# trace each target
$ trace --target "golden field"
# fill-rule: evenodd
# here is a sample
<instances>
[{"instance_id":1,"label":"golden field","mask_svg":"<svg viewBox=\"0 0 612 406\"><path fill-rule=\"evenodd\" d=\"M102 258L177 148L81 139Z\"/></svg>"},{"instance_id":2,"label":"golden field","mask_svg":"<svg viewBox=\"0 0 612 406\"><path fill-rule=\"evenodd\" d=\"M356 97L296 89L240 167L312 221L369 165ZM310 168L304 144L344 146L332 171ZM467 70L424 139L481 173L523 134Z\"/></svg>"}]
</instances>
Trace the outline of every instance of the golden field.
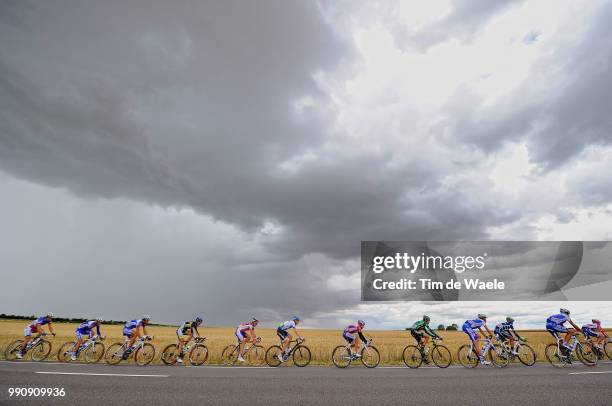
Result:
<instances>
[{"instance_id":1,"label":"golden field","mask_svg":"<svg viewBox=\"0 0 612 406\"><path fill-rule=\"evenodd\" d=\"M398 330L365 330L365 336L373 338L373 343L381 353L381 365L403 365L402 358L402 352L405 346L414 342L408 331ZM300 329L301 333L306 339L305 345L309 347L312 353L312 360L311 365L331 365L331 354L334 347L345 343L341 336L342 330ZM210 352L208 363L215 364L220 363L221 352L226 345L235 343L234 328L205 327L200 329L200 333L207 338L205 342ZM0 320L0 357L4 358L4 351L7 345L14 340L22 338L27 321L23 320ZM176 342L176 327L162 326L151 326L147 332L155 337L152 343L156 348L156 355L154 363L160 363L160 355L163 348L167 345ZM57 352L60 346L67 341L74 341L74 331L77 325L73 323L53 323L57 337L49 336L52 346L52 351L48 360L56 360ZM553 342L553 338L545 331L518 331L521 336L525 337L537 353L538 361L544 361L544 348L546 344ZM468 342L467 336L463 332L448 331L438 332L444 339L443 344L449 348L453 357L456 358L456 352L459 346ZM107 325L102 327L102 334L106 336L104 343L107 347L114 342L122 342L122 325ZM274 329L258 328L257 333L262 339L261 344L266 348L279 342Z\"/></svg>"}]
</instances>

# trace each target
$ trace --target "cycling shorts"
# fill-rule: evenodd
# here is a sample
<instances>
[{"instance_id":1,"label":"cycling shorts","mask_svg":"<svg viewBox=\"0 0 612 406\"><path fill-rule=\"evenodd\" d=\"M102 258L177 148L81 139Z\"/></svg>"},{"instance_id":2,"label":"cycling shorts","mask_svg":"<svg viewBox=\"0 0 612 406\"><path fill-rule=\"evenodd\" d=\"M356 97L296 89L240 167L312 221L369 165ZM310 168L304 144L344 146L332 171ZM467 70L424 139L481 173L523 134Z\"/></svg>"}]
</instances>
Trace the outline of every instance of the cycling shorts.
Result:
<instances>
[{"instance_id":1,"label":"cycling shorts","mask_svg":"<svg viewBox=\"0 0 612 406\"><path fill-rule=\"evenodd\" d=\"M599 337L599 335L600 335L598 331L595 331L587 328L583 328L582 331L586 338L587 337Z\"/></svg>"},{"instance_id":2,"label":"cycling shorts","mask_svg":"<svg viewBox=\"0 0 612 406\"><path fill-rule=\"evenodd\" d=\"M32 334L37 332L37 330L36 326L34 326L28 325L24 330L24 337L30 337Z\"/></svg>"},{"instance_id":3,"label":"cycling shorts","mask_svg":"<svg viewBox=\"0 0 612 406\"><path fill-rule=\"evenodd\" d=\"M418 343L420 343L424 336L424 333L419 331L413 330L411 330L411 335L415 338Z\"/></svg>"},{"instance_id":4,"label":"cycling shorts","mask_svg":"<svg viewBox=\"0 0 612 406\"><path fill-rule=\"evenodd\" d=\"M471 341L474 342L478 339L478 334L470 327L468 323L464 323L462 327L462 331L466 333L469 336Z\"/></svg>"},{"instance_id":5,"label":"cycling shorts","mask_svg":"<svg viewBox=\"0 0 612 406\"><path fill-rule=\"evenodd\" d=\"M244 341L246 337L246 333L241 331L239 330L241 329L237 329L235 333L235 334L237 338L238 342L240 342Z\"/></svg>"},{"instance_id":6,"label":"cycling shorts","mask_svg":"<svg viewBox=\"0 0 612 406\"><path fill-rule=\"evenodd\" d=\"M93 332L92 330L86 331L88 330L83 330L77 329L76 328L75 333L77 340L81 340L85 337L90 338L93 336Z\"/></svg>"},{"instance_id":7,"label":"cycling shorts","mask_svg":"<svg viewBox=\"0 0 612 406\"><path fill-rule=\"evenodd\" d=\"M130 328L123 327L123 335L128 338L131 338L133 336L135 328L134 329Z\"/></svg>"},{"instance_id":8,"label":"cycling shorts","mask_svg":"<svg viewBox=\"0 0 612 406\"><path fill-rule=\"evenodd\" d=\"M354 335L352 335L349 333L348 332L344 332L343 334L343 338L350 344L352 344L355 339Z\"/></svg>"},{"instance_id":9,"label":"cycling shorts","mask_svg":"<svg viewBox=\"0 0 612 406\"><path fill-rule=\"evenodd\" d=\"M185 331L182 327L179 327L176 331L177 336L179 340L181 340L185 341L190 340L193 335L190 329L186 329Z\"/></svg>"},{"instance_id":10,"label":"cycling shorts","mask_svg":"<svg viewBox=\"0 0 612 406\"><path fill-rule=\"evenodd\" d=\"M505 340L513 338L511 334L506 330L497 330L497 329L493 331L495 335L498 339L499 340Z\"/></svg>"},{"instance_id":11,"label":"cycling shorts","mask_svg":"<svg viewBox=\"0 0 612 406\"><path fill-rule=\"evenodd\" d=\"M546 325L546 329L549 331L556 332L567 333L568 331L568 329L564 326L560 324L552 323L547 323Z\"/></svg>"},{"instance_id":12,"label":"cycling shorts","mask_svg":"<svg viewBox=\"0 0 612 406\"><path fill-rule=\"evenodd\" d=\"M276 332L277 332L277 335L282 339L280 340L285 340L287 338L288 334L288 332L287 331L282 329L279 327Z\"/></svg>"}]
</instances>

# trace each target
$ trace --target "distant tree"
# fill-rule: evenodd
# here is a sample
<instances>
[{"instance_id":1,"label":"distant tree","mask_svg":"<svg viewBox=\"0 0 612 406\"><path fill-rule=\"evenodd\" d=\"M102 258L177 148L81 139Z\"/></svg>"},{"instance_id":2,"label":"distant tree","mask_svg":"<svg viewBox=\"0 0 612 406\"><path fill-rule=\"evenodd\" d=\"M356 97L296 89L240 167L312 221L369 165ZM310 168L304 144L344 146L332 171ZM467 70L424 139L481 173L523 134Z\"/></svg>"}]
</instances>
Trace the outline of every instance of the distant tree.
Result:
<instances>
[{"instance_id":1,"label":"distant tree","mask_svg":"<svg viewBox=\"0 0 612 406\"><path fill-rule=\"evenodd\" d=\"M446 330L445 329L445 326L443 324L439 324L441 325L438 325L437 330L442 331Z\"/></svg>"},{"instance_id":2,"label":"distant tree","mask_svg":"<svg viewBox=\"0 0 612 406\"><path fill-rule=\"evenodd\" d=\"M446 330L449 331L457 331L458 329L458 328L457 324L453 323L453 324L446 327Z\"/></svg>"}]
</instances>

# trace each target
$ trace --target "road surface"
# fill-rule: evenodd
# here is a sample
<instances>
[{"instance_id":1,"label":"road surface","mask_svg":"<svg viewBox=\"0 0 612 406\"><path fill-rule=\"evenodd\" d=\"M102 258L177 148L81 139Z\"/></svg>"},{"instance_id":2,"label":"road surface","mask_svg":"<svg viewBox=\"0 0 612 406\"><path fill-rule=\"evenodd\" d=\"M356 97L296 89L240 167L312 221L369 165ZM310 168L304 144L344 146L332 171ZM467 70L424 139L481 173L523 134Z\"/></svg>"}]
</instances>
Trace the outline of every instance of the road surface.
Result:
<instances>
[{"instance_id":1,"label":"road surface","mask_svg":"<svg viewBox=\"0 0 612 406\"><path fill-rule=\"evenodd\" d=\"M196 367L136 366L120 366L26 362L22 363L0 361L0 405L48 404L53 405L120 405L124 404L157 405L222 405L239 404L247 406L256 405L343 405L352 404L377 406L420 403L427 405L490 405L503 403L517 405L612 405L612 362L604 363L592 368L576 365L558 370L546 364L538 364L532 367L513 365L504 369L479 367L473 370L452 366L448 369L424 368L414 370L404 367L381 367L373 369L352 366L343 370L332 367L305 367L260 368L209 366ZM8 387L63 387L66 393L64 398L28 399L13 400L8 397Z\"/></svg>"}]
</instances>

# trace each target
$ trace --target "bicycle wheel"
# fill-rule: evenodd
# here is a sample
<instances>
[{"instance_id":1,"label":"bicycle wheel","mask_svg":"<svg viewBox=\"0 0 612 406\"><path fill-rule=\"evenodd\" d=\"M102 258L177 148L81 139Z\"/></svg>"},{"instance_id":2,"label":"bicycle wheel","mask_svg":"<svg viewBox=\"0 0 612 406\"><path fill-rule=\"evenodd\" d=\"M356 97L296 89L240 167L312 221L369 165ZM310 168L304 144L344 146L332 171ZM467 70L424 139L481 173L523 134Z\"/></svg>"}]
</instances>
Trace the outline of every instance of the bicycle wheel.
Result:
<instances>
[{"instance_id":1,"label":"bicycle wheel","mask_svg":"<svg viewBox=\"0 0 612 406\"><path fill-rule=\"evenodd\" d=\"M577 354L579 359L584 365L589 366L595 366L598 361L597 355L593 349L590 345L583 345L579 344L576 349Z\"/></svg>"},{"instance_id":2,"label":"bicycle wheel","mask_svg":"<svg viewBox=\"0 0 612 406\"><path fill-rule=\"evenodd\" d=\"M294 348L292 357L294 365L298 367L305 367L310 363L311 359L311 352L309 348L303 345L299 345Z\"/></svg>"},{"instance_id":3,"label":"bicycle wheel","mask_svg":"<svg viewBox=\"0 0 612 406\"><path fill-rule=\"evenodd\" d=\"M236 363L239 353L239 346L237 345L227 345L222 352L221 360L222 360L223 365L232 365Z\"/></svg>"},{"instance_id":4,"label":"bicycle wheel","mask_svg":"<svg viewBox=\"0 0 612 406\"><path fill-rule=\"evenodd\" d=\"M409 345L404 348L402 357L404 362L408 367L413 368L418 368L422 364L423 360L422 354L417 346Z\"/></svg>"},{"instance_id":5,"label":"bicycle wheel","mask_svg":"<svg viewBox=\"0 0 612 406\"><path fill-rule=\"evenodd\" d=\"M606 342L604 346L604 350L605 354L608 358L608 359L612 360L612 342Z\"/></svg>"},{"instance_id":6,"label":"bicycle wheel","mask_svg":"<svg viewBox=\"0 0 612 406\"><path fill-rule=\"evenodd\" d=\"M51 343L46 340L41 340L36 346L32 348L31 356L33 361L42 361L46 359L49 355L51 351L52 347Z\"/></svg>"},{"instance_id":7,"label":"bicycle wheel","mask_svg":"<svg viewBox=\"0 0 612 406\"><path fill-rule=\"evenodd\" d=\"M111 365L115 365L121 362L125 349L124 344L120 343L115 343L110 345L106 352L105 357L106 362Z\"/></svg>"},{"instance_id":8,"label":"bicycle wheel","mask_svg":"<svg viewBox=\"0 0 612 406\"><path fill-rule=\"evenodd\" d=\"M23 343L23 340L17 340L9 344L5 350L5 359L9 361L15 361L17 356L17 354L20 350Z\"/></svg>"},{"instance_id":9,"label":"bicycle wheel","mask_svg":"<svg viewBox=\"0 0 612 406\"><path fill-rule=\"evenodd\" d=\"M209 354L208 348L204 345L200 344L196 344L193 348L189 353L189 361L191 365L195 366L199 366L203 364L207 361Z\"/></svg>"},{"instance_id":10,"label":"bicycle wheel","mask_svg":"<svg viewBox=\"0 0 612 406\"><path fill-rule=\"evenodd\" d=\"M169 344L164 348L162 352L161 357L162 362L166 365L173 365L177 362L177 358L179 354L178 351L178 345L174 344Z\"/></svg>"},{"instance_id":11,"label":"bicycle wheel","mask_svg":"<svg viewBox=\"0 0 612 406\"><path fill-rule=\"evenodd\" d=\"M281 347L277 345L273 345L267 349L265 356L265 360L267 364L271 367L278 367L281 363L280 358L279 360L280 355L281 357L282 351Z\"/></svg>"},{"instance_id":12,"label":"bicycle wheel","mask_svg":"<svg viewBox=\"0 0 612 406\"><path fill-rule=\"evenodd\" d=\"M75 342L65 342L60 348L58 352L57 357L58 361L63 362L68 362L71 360L72 352L74 349Z\"/></svg>"},{"instance_id":13,"label":"bicycle wheel","mask_svg":"<svg viewBox=\"0 0 612 406\"><path fill-rule=\"evenodd\" d=\"M378 366L380 362L380 354L376 347L371 346L364 348L361 352L361 360L364 366L368 368L374 368Z\"/></svg>"},{"instance_id":14,"label":"bicycle wheel","mask_svg":"<svg viewBox=\"0 0 612 406\"><path fill-rule=\"evenodd\" d=\"M335 366L339 368L345 368L349 366L352 360L349 349L345 346L340 345L335 348L332 353L332 361Z\"/></svg>"},{"instance_id":15,"label":"bicycle wheel","mask_svg":"<svg viewBox=\"0 0 612 406\"><path fill-rule=\"evenodd\" d=\"M533 366L536 361L536 355L535 351L532 347L527 344L521 344L519 347L517 357L522 364L526 366Z\"/></svg>"},{"instance_id":16,"label":"bicycle wheel","mask_svg":"<svg viewBox=\"0 0 612 406\"><path fill-rule=\"evenodd\" d=\"M452 360L452 356L450 350L446 347L441 345L437 345L432 349L430 354L431 358L435 365L441 368L447 368L451 364Z\"/></svg>"},{"instance_id":17,"label":"bicycle wheel","mask_svg":"<svg viewBox=\"0 0 612 406\"><path fill-rule=\"evenodd\" d=\"M151 363L155 356L155 348L152 344L148 343L144 343L143 347L139 347L136 351L134 355L134 359L137 365L141 366L145 366Z\"/></svg>"},{"instance_id":18,"label":"bicycle wheel","mask_svg":"<svg viewBox=\"0 0 612 406\"><path fill-rule=\"evenodd\" d=\"M463 345L458 349L457 354L457 358L462 366L468 368L474 368L478 365L479 361L479 357L474 350L470 351L470 345Z\"/></svg>"},{"instance_id":19,"label":"bicycle wheel","mask_svg":"<svg viewBox=\"0 0 612 406\"><path fill-rule=\"evenodd\" d=\"M89 346L85 351L85 359L87 363L96 363L100 361L104 355L105 347L103 343L99 342L95 342L94 344Z\"/></svg>"},{"instance_id":20,"label":"bicycle wheel","mask_svg":"<svg viewBox=\"0 0 612 406\"><path fill-rule=\"evenodd\" d=\"M262 366L265 362L265 354L266 352L264 347L260 345L253 345L247 352L245 356L246 363L252 366Z\"/></svg>"},{"instance_id":21,"label":"bicycle wheel","mask_svg":"<svg viewBox=\"0 0 612 406\"><path fill-rule=\"evenodd\" d=\"M491 347L488 352L492 363L497 367L502 368L506 367L509 363L509 355L505 349L501 348L497 348Z\"/></svg>"},{"instance_id":22,"label":"bicycle wheel","mask_svg":"<svg viewBox=\"0 0 612 406\"><path fill-rule=\"evenodd\" d=\"M556 344L550 344L545 347L545 355L550 364L556 367L564 367L567 362L564 356L559 355L559 350Z\"/></svg>"}]
</instances>

